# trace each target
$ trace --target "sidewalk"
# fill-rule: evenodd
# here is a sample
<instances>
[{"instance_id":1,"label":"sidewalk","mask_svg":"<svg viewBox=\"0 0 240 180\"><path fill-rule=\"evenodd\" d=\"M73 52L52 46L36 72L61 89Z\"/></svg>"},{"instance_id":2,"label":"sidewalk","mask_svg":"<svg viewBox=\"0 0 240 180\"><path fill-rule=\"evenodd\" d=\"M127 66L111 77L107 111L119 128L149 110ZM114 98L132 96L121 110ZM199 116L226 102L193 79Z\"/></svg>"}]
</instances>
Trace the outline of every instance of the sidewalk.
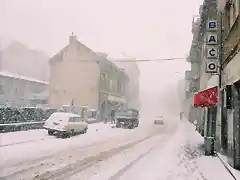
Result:
<instances>
[{"instance_id":1,"label":"sidewalk","mask_svg":"<svg viewBox=\"0 0 240 180\"><path fill-rule=\"evenodd\" d=\"M204 178L202 179L212 180L216 179L221 180L234 180L234 179L228 171L224 166L224 165L218 157L206 156L204 154L204 139L195 130L195 126L187 122L183 122L186 124L186 129L188 137L186 143L185 148L183 148L185 152L184 154L188 157L188 161L193 158L194 159L195 157L195 161L197 168ZM229 165L227 163L226 158L220 155L221 158L233 174L237 180L240 180L240 171L234 169Z\"/></svg>"},{"instance_id":2,"label":"sidewalk","mask_svg":"<svg viewBox=\"0 0 240 180\"><path fill-rule=\"evenodd\" d=\"M178 129L166 146L162 149L163 148L156 148L148 155L140 160L130 171L132 171L133 177L128 179L133 179L143 180L147 179L152 180L234 180L222 163L217 157L207 156L204 155L204 148L203 146L204 140L195 130L195 126L186 121L181 121Z\"/></svg>"},{"instance_id":3,"label":"sidewalk","mask_svg":"<svg viewBox=\"0 0 240 180\"><path fill-rule=\"evenodd\" d=\"M195 129L194 125L191 124L187 122L184 122L186 126L185 128L187 137L185 145L183 148L184 153L182 154L187 157L187 161L186 164L190 164L192 159L192 163L195 164L195 167L203 179L210 180L218 179L219 180L231 180L233 179L229 173L227 171L224 166L221 162L217 157L207 156L204 155L204 141L203 137L201 137Z\"/></svg>"},{"instance_id":4,"label":"sidewalk","mask_svg":"<svg viewBox=\"0 0 240 180\"><path fill-rule=\"evenodd\" d=\"M223 155L218 153L218 155L220 158L231 172L235 177L237 180L240 180L240 171L233 168L229 165L227 161L227 157Z\"/></svg>"}]
</instances>

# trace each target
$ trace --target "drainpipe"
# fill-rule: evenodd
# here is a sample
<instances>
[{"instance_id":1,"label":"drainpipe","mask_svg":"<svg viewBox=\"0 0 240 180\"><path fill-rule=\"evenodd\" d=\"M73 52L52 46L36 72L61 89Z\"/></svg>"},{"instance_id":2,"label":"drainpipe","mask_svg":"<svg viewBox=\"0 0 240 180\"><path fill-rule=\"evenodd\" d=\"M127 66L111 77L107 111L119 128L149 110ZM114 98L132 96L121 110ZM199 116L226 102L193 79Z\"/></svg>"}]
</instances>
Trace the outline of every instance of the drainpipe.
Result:
<instances>
[{"instance_id":1,"label":"drainpipe","mask_svg":"<svg viewBox=\"0 0 240 180\"><path fill-rule=\"evenodd\" d=\"M219 77L218 86L218 98L217 111L218 117L217 115L216 131L220 132L220 133L219 133L215 135L219 135L219 137L216 136L217 141L216 144L218 148L217 149L219 150L221 146L221 133L223 114L222 96L221 90L222 78L222 71L223 51L223 13L225 6L225 0L218 0L218 10L217 14L219 23L219 71L218 73Z\"/></svg>"}]
</instances>

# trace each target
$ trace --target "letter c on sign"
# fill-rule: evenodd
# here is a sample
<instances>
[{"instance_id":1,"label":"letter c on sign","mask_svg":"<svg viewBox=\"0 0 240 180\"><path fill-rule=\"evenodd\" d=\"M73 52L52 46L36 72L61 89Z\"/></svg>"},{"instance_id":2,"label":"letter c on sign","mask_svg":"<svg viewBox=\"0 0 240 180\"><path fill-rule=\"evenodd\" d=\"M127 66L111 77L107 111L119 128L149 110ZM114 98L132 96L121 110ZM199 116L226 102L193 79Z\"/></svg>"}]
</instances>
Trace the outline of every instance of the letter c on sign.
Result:
<instances>
[{"instance_id":1,"label":"letter c on sign","mask_svg":"<svg viewBox=\"0 0 240 180\"><path fill-rule=\"evenodd\" d=\"M209 52L210 55L212 56L216 56L216 52L215 49L212 48Z\"/></svg>"}]
</instances>

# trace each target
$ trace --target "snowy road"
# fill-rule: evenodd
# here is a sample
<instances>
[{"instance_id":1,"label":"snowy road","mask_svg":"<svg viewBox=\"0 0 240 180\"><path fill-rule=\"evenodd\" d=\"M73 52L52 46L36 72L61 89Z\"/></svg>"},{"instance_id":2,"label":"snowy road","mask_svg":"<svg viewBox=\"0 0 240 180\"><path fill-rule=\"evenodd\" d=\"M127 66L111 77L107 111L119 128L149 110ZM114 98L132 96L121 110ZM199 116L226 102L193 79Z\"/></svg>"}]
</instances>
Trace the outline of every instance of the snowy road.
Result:
<instances>
[{"instance_id":1,"label":"snowy road","mask_svg":"<svg viewBox=\"0 0 240 180\"><path fill-rule=\"evenodd\" d=\"M0 179L13 180L25 179L26 180L84 180L129 180L133 179L144 180L217 180L231 180L231 177L222 164L217 158L203 156L202 146L203 142L203 138L197 133L192 125L186 122L177 123L173 121L168 121L164 126L158 125L153 125L152 122L145 124L141 124L138 128L130 130L112 128L111 124L99 124L89 125L89 133L65 139L58 139L47 135L46 131L42 130L23 132L17 132L5 134L1 134L0 159Z\"/></svg>"},{"instance_id":2,"label":"snowy road","mask_svg":"<svg viewBox=\"0 0 240 180\"><path fill-rule=\"evenodd\" d=\"M154 148L157 145L164 146L170 136L175 130L177 126L155 126L152 124L146 124L137 128L132 130L111 128L111 124L93 124L95 125L90 125L89 132L83 135L72 137L68 139L57 139L54 137L48 136L46 131L42 130L23 132L18 132L3 134L1 136L0 154L1 158L0 171L0 177L7 179L52 179L80 179L88 179L95 174L96 169L101 162L114 161L118 162L110 172L108 167L106 167L108 174L104 174L105 177L100 178L100 173L98 179L114 179L121 176L123 173L139 159Z\"/></svg>"}]
</instances>

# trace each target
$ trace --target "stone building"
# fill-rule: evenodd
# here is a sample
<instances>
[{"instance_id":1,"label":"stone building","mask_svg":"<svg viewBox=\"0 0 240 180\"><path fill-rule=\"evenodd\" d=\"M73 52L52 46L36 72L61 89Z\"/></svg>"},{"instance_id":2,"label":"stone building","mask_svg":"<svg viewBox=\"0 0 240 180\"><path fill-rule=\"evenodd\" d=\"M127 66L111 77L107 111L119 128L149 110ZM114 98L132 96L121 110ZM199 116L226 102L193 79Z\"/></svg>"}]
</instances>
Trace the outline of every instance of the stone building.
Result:
<instances>
[{"instance_id":1,"label":"stone building","mask_svg":"<svg viewBox=\"0 0 240 180\"><path fill-rule=\"evenodd\" d=\"M223 40L223 51L221 61L222 70L221 83L222 106L221 109L221 117L217 127L217 138L223 150L228 157L229 162L234 168L240 169L240 105L240 1L238 0L232 1L226 0L225 3L222 19L224 25L222 38Z\"/></svg>"},{"instance_id":2,"label":"stone building","mask_svg":"<svg viewBox=\"0 0 240 180\"><path fill-rule=\"evenodd\" d=\"M74 106L86 106L89 108L99 110L101 117L109 115L109 111L113 108L115 109L127 105L126 95L127 96L128 77L125 72L107 59L107 54L93 52L92 50L78 41L76 35L71 35L69 38L69 44L50 59L50 91L49 104L54 107L59 107L68 104L74 104Z\"/></svg>"},{"instance_id":3,"label":"stone building","mask_svg":"<svg viewBox=\"0 0 240 180\"><path fill-rule=\"evenodd\" d=\"M47 104L48 94L48 82L37 80L36 79L23 76L16 75L5 71L0 71L0 106L13 106L11 107L30 106L43 105Z\"/></svg>"},{"instance_id":4,"label":"stone building","mask_svg":"<svg viewBox=\"0 0 240 180\"><path fill-rule=\"evenodd\" d=\"M128 105L131 109L132 108L140 109L141 105L140 96L140 84L139 86L140 80L140 71L138 66L135 60L133 59L127 58L129 59L119 59L111 60L114 62L115 60L115 64L120 68L124 69L127 74L129 78L128 93Z\"/></svg>"},{"instance_id":5,"label":"stone building","mask_svg":"<svg viewBox=\"0 0 240 180\"><path fill-rule=\"evenodd\" d=\"M234 167L240 169L240 112L240 32L240 5L239 0L232 1L226 0L223 7L224 11L222 14L218 12L216 0L204 0L204 1L200 15L200 24L198 28L197 49L197 53L192 56L200 60L199 69L200 74L199 91L192 96L194 105L198 107L199 114L196 116L198 121L197 130L205 137L212 137L216 139L215 144L215 150L222 152L228 156L228 162ZM221 76L205 72L205 65L206 47L205 43L206 33L206 22L209 20L217 20L222 23L223 27L222 30L219 26L219 31L221 31L219 38L220 43L222 46L220 53L219 61ZM219 80L221 84L219 88Z\"/></svg>"}]
</instances>

